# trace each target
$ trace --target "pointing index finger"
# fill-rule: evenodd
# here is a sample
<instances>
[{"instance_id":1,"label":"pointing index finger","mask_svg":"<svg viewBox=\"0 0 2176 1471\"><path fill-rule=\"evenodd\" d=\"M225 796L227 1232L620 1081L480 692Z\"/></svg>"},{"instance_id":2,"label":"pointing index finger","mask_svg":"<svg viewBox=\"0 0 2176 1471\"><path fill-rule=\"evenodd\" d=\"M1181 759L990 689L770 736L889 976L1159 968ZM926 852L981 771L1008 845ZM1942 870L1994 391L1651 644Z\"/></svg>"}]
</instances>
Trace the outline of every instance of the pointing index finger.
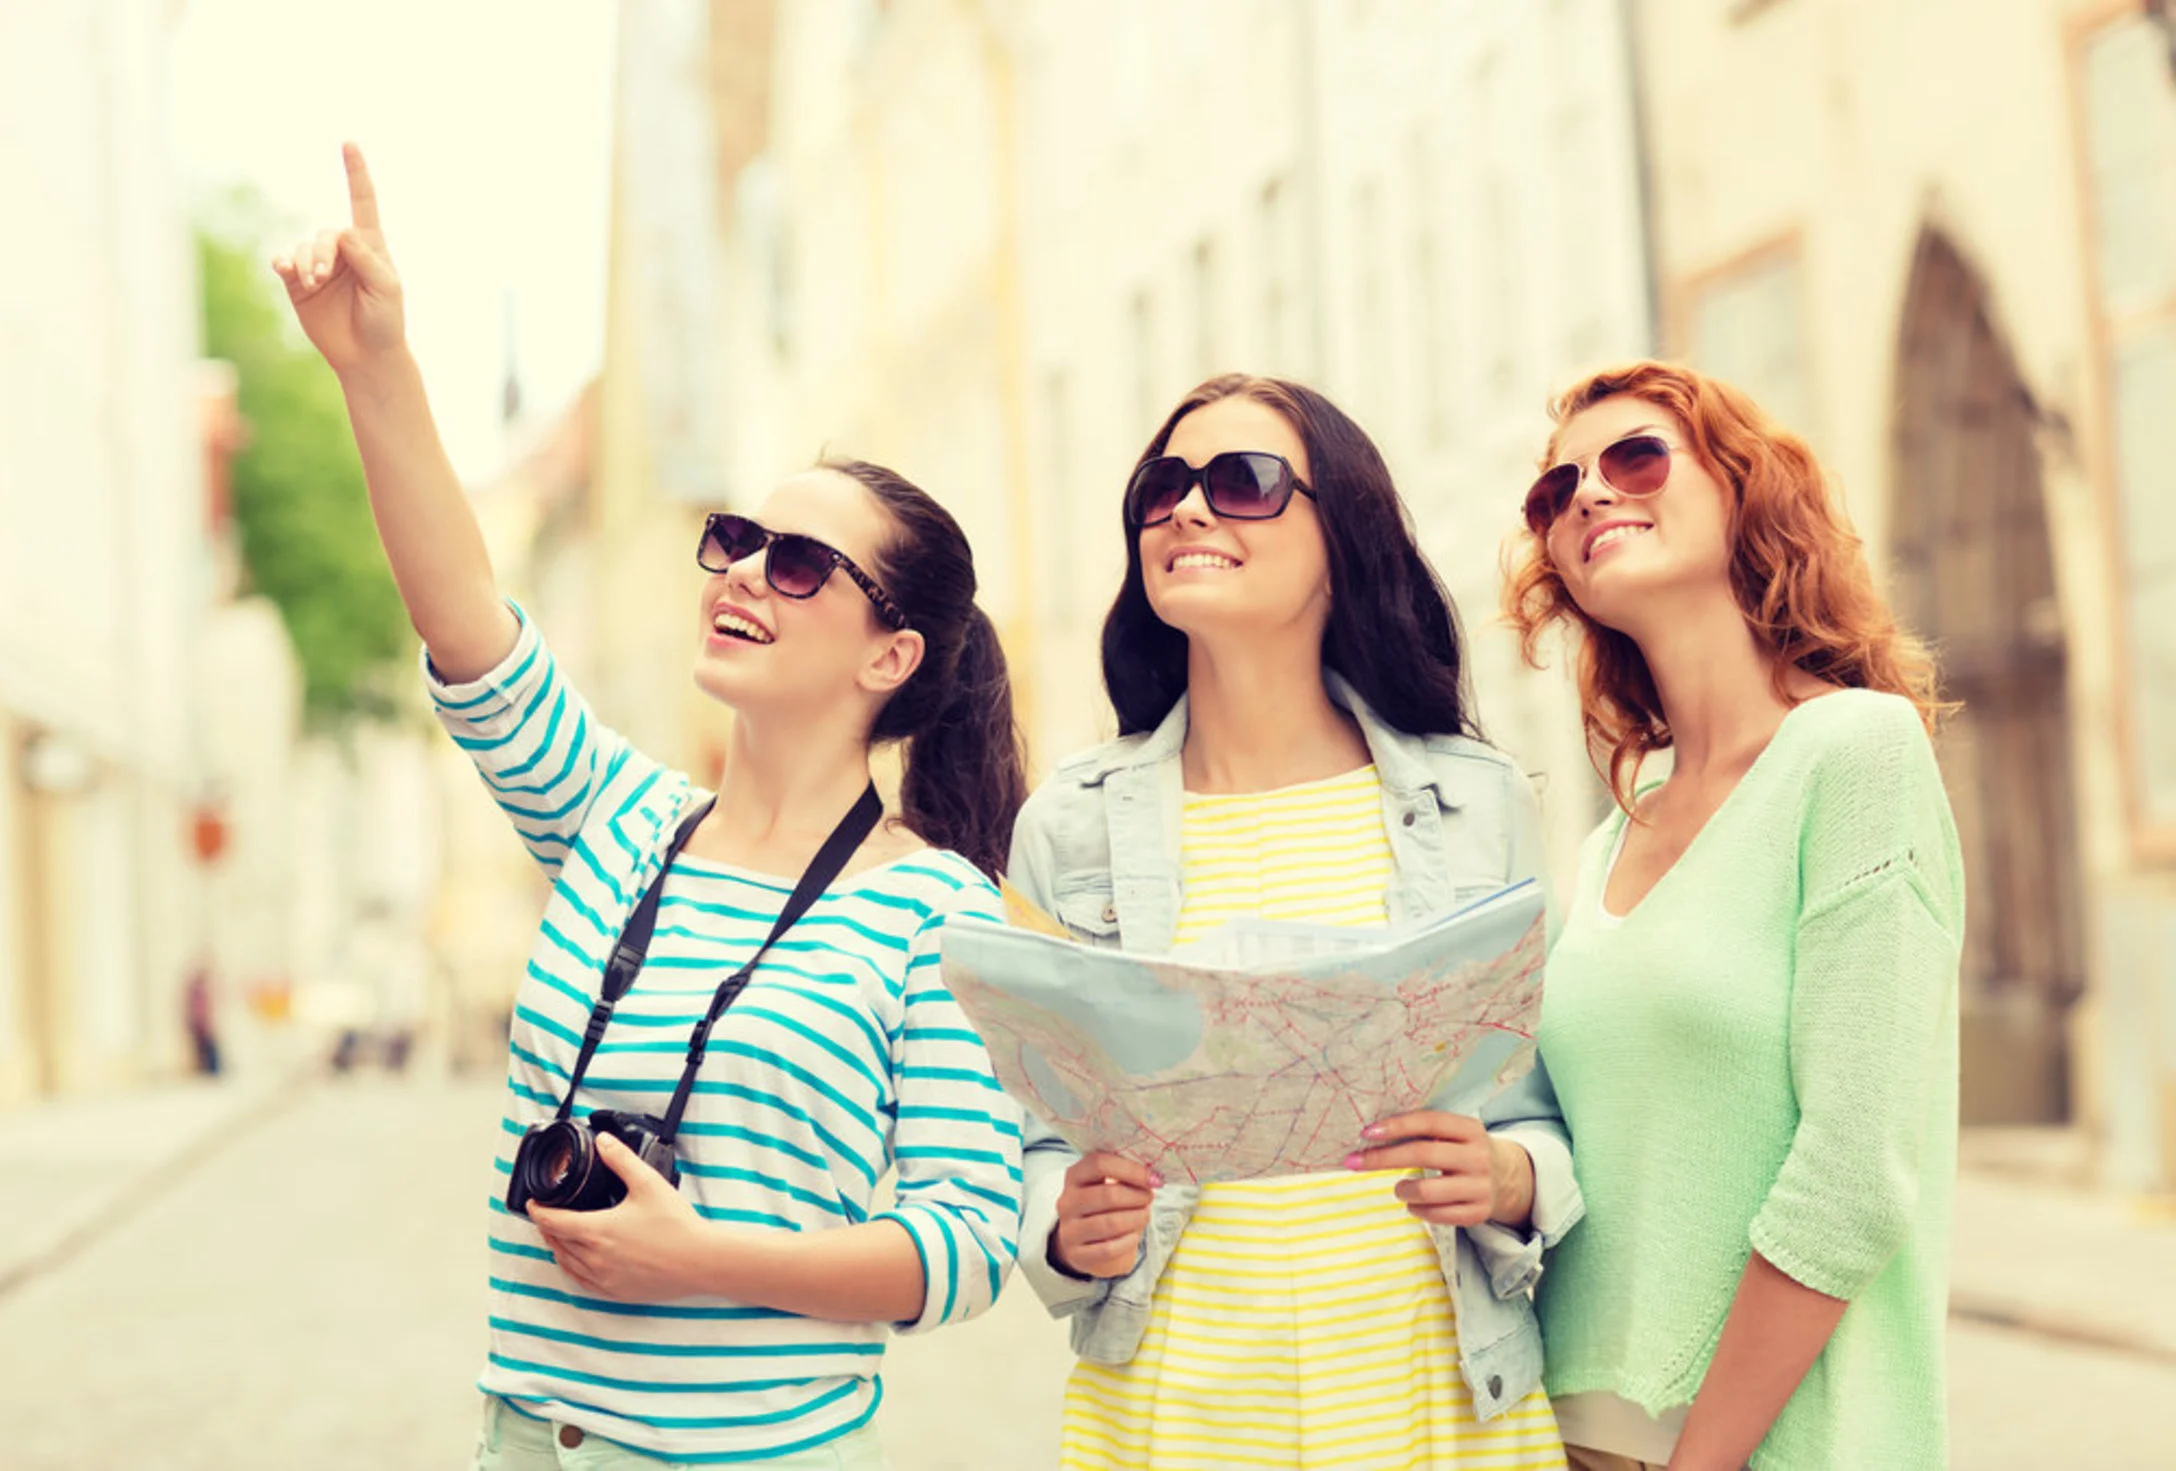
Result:
<instances>
[{"instance_id":1,"label":"pointing index finger","mask_svg":"<svg viewBox=\"0 0 2176 1471\"><path fill-rule=\"evenodd\" d=\"M376 231L380 229L376 196L367 165L358 146L351 142L343 144L343 157L348 179L353 224L358 229Z\"/></svg>"}]
</instances>

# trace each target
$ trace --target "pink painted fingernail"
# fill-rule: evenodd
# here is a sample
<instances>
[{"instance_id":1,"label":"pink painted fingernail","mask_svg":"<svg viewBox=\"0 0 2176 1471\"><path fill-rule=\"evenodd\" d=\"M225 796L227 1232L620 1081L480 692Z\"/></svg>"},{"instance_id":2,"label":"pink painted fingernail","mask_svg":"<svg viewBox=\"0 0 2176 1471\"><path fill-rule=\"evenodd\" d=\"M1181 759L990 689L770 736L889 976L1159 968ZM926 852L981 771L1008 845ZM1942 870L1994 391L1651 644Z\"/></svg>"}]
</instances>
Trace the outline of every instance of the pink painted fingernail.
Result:
<instances>
[{"instance_id":1,"label":"pink painted fingernail","mask_svg":"<svg viewBox=\"0 0 2176 1471\"><path fill-rule=\"evenodd\" d=\"M1363 1137L1371 1139L1378 1139L1384 1137L1384 1127L1378 1123L1366 1126L1362 1131Z\"/></svg>"},{"instance_id":2,"label":"pink painted fingernail","mask_svg":"<svg viewBox=\"0 0 2176 1471\"><path fill-rule=\"evenodd\" d=\"M1152 1170L1148 1176L1149 1182L1152 1189L1162 1189L1165 1182L1160 1173Z\"/></svg>"},{"instance_id":3,"label":"pink painted fingernail","mask_svg":"<svg viewBox=\"0 0 2176 1471\"><path fill-rule=\"evenodd\" d=\"M1345 1157L1343 1163L1346 1168L1356 1170L1361 1168L1364 1163L1363 1157L1357 1152Z\"/></svg>"}]
</instances>

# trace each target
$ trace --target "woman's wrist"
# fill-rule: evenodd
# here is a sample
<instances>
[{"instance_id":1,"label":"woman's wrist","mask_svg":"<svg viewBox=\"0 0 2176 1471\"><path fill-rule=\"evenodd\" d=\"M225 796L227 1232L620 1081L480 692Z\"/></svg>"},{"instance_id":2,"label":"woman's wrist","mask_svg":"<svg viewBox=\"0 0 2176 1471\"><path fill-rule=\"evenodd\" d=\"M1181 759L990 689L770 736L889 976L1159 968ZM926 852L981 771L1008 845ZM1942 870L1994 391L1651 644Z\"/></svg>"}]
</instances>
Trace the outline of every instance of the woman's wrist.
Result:
<instances>
[{"instance_id":1,"label":"woman's wrist","mask_svg":"<svg viewBox=\"0 0 2176 1471\"><path fill-rule=\"evenodd\" d=\"M1534 1166L1530 1153L1517 1141L1490 1134L1489 1142L1493 1203L1491 1221L1525 1230L1531 1225L1535 1190Z\"/></svg>"},{"instance_id":2,"label":"woman's wrist","mask_svg":"<svg viewBox=\"0 0 2176 1471\"><path fill-rule=\"evenodd\" d=\"M789 1248L795 1233L784 1231L768 1231L700 1220L693 1224L686 1276L689 1295L727 1298L743 1302L760 1303L755 1291L766 1281L776 1282L779 1274L779 1248Z\"/></svg>"},{"instance_id":3,"label":"woman's wrist","mask_svg":"<svg viewBox=\"0 0 2176 1471\"><path fill-rule=\"evenodd\" d=\"M352 402L359 401L375 404L420 387L420 371L405 341L393 345L372 350L341 366L336 374L345 396Z\"/></svg>"}]
</instances>

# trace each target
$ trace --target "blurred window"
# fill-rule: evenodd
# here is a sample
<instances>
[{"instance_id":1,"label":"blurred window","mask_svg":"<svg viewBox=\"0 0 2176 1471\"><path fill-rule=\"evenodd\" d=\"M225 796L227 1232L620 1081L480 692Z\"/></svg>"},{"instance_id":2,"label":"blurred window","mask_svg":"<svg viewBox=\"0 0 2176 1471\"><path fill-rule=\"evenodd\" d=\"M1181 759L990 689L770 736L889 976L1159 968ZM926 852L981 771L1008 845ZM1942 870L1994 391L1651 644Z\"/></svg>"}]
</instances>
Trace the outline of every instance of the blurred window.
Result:
<instances>
[{"instance_id":1,"label":"blurred window","mask_svg":"<svg viewBox=\"0 0 2176 1471\"><path fill-rule=\"evenodd\" d=\"M1693 367L1743 389L1786 428L1818 441L1806 339L1802 271L1796 241L1767 248L1695 281L1685 292L1679 347Z\"/></svg>"},{"instance_id":2,"label":"blurred window","mask_svg":"<svg viewBox=\"0 0 2176 1471\"><path fill-rule=\"evenodd\" d=\"M1437 211L1448 191L1436 168L1436 155L1426 135L1416 135L1413 145L1411 198L1415 224L1412 245L1413 307L1417 320L1417 376L1413 391L1419 396L1422 438L1431 447L1443 447L1451 437L1450 410L1453 390L1448 378L1446 286Z\"/></svg>"},{"instance_id":3,"label":"blurred window","mask_svg":"<svg viewBox=\"0 0 2176 1471\"><path fill-rule=\"evenodd\" d=\"M1388 419L1387 392L1390 365L1396 351L1388 304L1385 253L1387 238L1381 187L1376 179L1369 178L1360 182L1355 192L1353 217L1355 232L1351 257L1358 272L1357 291L1361 337L1357 345L1358 382L1363 409L1371 418Z\"/></svg>"},{"instance_id":4,"label":"blurred window","mask_svg":"<svg viewBox=\"0 0 2176 1471\"><path fill-rule=\"evenodd\" d=\"M1194 349L1196 377L1204 379L1222 369L1218 305L1217 259L1213 242L1204 237L1196 243L1192 252L1191 265L1194 324Z\"/></svg>"},{"instance_id":5,"label":"blurred window","mask_svg":"<svg viewBox=\"0 0 2176 1471\"><path fill-rule=\"evenodd\" d=\"M1156 367L1153 301L1148 290L1144 287L1133 295L1130 310L1131 343L1135 377L1134 392L1138 432L1145 438L1160 422L1160 408Z\"/></svg>"},{"instance_id":6,"label":"blurred window","mask_svg":"<svg viewBox=\"0 0 2176 1471\"><path fill-rule=\"evenodd\" d=\"M2117 546L2129 635L2125 672L2131 708L2131 788L2142 830L2156 845L2176 853L2176 416L2169 411L2176 402L2176 80L2166 39L2152 20L2134 13L2090 36L2080 61L2092 259L2110 402L2109 419Z\"/></svg>"},{"instance_id":7,"label":"blurred window","mask_svg":"<svg viewBox=\"0 0 2176 1471\"><path fill-rule=\"evenodd\" d=\"M1262 186L1258 203L1259 247L1262 292L1260 333L1263 358L1269 373L1290 373L1295 370L1290 322L1293 267L1289 189L1283 177L1273 177Z\"/></svg>"},{"instance_id":8,"label":"blurred window","mask_svg":"<svg viewBox=\"0 0 2176 1471\"><path fill-rule=\"evenodd\" d=\"M1081 557L1072 529L1075 522L1073 495L1080 479L1076 465L1070 382L1063 369L1048 372L1044 385L1044 440L1048 451L1041 489L1044 509L1039 536L1040 567L1037 579L1041 620L1048 628L1063 628L1075 616L1076 566Z\"/></svg>"}]
</instances>

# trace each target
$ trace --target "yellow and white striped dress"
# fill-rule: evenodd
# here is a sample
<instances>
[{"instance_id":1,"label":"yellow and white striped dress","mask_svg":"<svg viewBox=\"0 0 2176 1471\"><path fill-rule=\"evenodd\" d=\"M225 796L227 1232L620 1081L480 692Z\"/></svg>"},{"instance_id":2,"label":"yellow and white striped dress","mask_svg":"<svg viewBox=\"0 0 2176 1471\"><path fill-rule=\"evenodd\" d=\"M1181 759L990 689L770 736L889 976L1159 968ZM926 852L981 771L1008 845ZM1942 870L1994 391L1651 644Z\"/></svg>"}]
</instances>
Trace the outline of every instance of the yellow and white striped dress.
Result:
<instances>
[{"instance_id":1,"label":"yellow and white striped dress","mask_svg":"<svg viewBox=\"0 0 2176 1471\"><path fill-rule=\"evenodd\" d=\"M1208 1186L1157 1286L1141 1348L1125 1366L1077 1363L1066 1393L1061 1464L1068 1471L1207 1471L1229 1467L1381 1468L1485 1467L1495 1471L1560 1471L1565 1461L1548 1401L1540 1389L1493 1421L1479 1422L1461 1372L1454 1309L1429 1232L1393 1195L1394 1173L1294 1177ZM1373 766L1328 779L1255 795L1186 795L1182 823L1184 894L1176 941L1183 946L1236 915L1362 926L1384 924L1392 863Z\"/></svg>"}]
</instances>

